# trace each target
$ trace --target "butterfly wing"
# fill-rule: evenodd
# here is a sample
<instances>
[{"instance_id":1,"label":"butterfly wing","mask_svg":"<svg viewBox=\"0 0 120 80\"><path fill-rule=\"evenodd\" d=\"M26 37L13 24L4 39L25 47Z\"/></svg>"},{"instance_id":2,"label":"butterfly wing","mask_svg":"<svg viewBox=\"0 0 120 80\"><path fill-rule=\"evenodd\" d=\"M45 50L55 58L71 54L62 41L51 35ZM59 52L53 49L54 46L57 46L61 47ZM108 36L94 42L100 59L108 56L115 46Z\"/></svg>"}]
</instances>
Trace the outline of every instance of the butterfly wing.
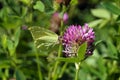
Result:
<instances>
[{"instance_id":1,"label":"butterfly wing","mask_svg":"<svg viewBox=\"0 0 120 80\"><path fill-rule=\"evenodd\" d=\"M43 47L47 48L54 45L58 42L58 35L55 33L51 31L44 28L39 27L37 26L33 26L35 27L30 27L29 29L31 33L34 40L34 42L37 48L39 48Z\"/></svg>"}]
</instances>

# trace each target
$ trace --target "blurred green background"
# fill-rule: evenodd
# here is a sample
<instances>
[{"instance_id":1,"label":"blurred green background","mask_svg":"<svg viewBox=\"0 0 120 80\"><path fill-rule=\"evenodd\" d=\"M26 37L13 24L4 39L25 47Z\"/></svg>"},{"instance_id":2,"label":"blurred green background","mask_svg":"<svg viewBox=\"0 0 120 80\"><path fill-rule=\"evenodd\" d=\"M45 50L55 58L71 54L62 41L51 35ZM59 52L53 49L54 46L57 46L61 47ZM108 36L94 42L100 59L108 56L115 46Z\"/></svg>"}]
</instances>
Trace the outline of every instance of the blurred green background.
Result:
<instances>
[{"instance_id":1,"label":"blurred green background","mask_svg":"<svg viewBox=\"0 0 120 80\"><path fill-rule=\"evenodd\" d=\"M57 53L58 47L53 47L53 49L45 50L47 51L37 50L35 46L34 41L28 28L34 26L38 26L43 27L50 30L52 25L56 25L58 29L59 27L59 21L58 23L54 21L52 16L55 12L59 12L61 14L65 12L68 13L69 18L67 23L63 24L64 29L70 25L74 24L76 25L78 24L83 25L84 23L88 23L90 27L94 28L96 39L95 38L96 43L100 42L96 47L93 53L93 55L86 59L81 65L79 73L79 80L120 80L120 0L0 0L0 80L52 80L53 75L51 75L54 68L55 62L55 58L57 57ZM74 80L75 74L75 67L73 63L66 64L65 62L60 62L58 67L57 68L57 79L55 80ZM58 30L57 34L61 33Z\"/></svg>"}]
</instances>

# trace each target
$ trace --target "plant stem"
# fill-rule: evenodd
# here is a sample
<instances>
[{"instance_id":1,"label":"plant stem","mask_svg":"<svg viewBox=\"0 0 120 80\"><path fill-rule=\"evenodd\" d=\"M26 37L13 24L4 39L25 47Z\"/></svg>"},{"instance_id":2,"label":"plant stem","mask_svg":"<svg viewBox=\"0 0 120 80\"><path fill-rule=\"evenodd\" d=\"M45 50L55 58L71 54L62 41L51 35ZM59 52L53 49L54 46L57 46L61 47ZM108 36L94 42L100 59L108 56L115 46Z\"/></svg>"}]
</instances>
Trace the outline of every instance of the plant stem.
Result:
<instances>
[{"instance_id":1,"label":"plant stem","mask_svg":"<svg viewBox=\"0 0 120 80\"><path fill-rule=\"evenodd\" d=\"M60 61L56 61L55 65L52 76L53 78L53 80L56 80L57 79L57 75L56 71L57 73L57 69L59 62ZM56 58L59 58L61 54L62 45L60 45L59 48L58 53L58 57Z\"/></svg>"},{"instance_id":2,"label":"plant stem","mask_svg":"<svg viewBox=\"0 0 120 80\"><path fill-rule=\"evenodd\" d=\"M64 64L59 75L59 78L61 78L68 64L68 62L64 62L66 63Z\"/></svg>"},{"instance_id":3,"label":"plant stem","mask_svg":"<svg viewBox=\"0 0 120 80\"><path fill-rule=\"evenodd\" d=\"M57 68L59 63L59 61L56 61L54 69L52 75L53 80L56 80L58 76L56 72L57 72ZM61 54L62 46L62 44L59 45L58 53L58 57L56 58L59 58ZM60 33L60 37L62 34L63 22L62 20L61 22Z\"/></svg>"},{"instance_id":4,"label":"plant stem","mask_svg":"<svg viewBox=\"0 0 120 80\"><path fill-rule=\"evenodd\" d=\"M76 70L75 79L76 80L78 80L78 76L80 65L80 63L75 63Z\"/></svg>"},{"instance_id":5,"label":"plant stem","mask_svg":"<svg viewBox=\"0 0 120 80\"><path fill-rule=\"evenodd\" d=\"M39 62L39 58L38 53L36 53L36 57L37 63L38 72L39 80L43 80L41 71L40 66L41 65L37 62ZM36 52L37 52L37 51L36 50Z\"/></svg>"}]
</instances>

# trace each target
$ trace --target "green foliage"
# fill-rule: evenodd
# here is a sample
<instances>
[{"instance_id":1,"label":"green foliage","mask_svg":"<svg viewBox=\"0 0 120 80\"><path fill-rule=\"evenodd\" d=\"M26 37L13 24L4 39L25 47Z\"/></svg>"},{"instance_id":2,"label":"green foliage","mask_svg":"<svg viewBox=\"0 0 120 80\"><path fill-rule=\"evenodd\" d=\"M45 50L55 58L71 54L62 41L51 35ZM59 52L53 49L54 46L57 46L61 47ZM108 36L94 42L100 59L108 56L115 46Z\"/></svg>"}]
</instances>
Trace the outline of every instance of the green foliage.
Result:
<instances>
[{"instance_id":1,"label":"green foliage","mask_svg":"<svg viewBox=\"0 0 120 80\"><path fill-rule=\"evenodd\" d=\"M99 18L110 19L110 14L107 10L103 9L92 9L91 12L94 16Z\"/></svg>"},{"instance_id":2,"label":"green foliage","mask_svg":"<svg viewBox=\"0 0 120 80\"><path fill-rule=\"evenodd\" d=\"M76 63L77 61L77 63L82 61L83 60L84 60L87 46L87 43L86 42L84 43L80 46L79 47L77 53L78 55L76 57L68 58L57 58L58 61L63 61L72 63Z\"/></svg>"},{"instance_id":3,"label":"green foliage","mask_svg":"<svg viewBox=\"0 0 120 80\"><path fill-rule=\"evenodd\" d=\"M26 80L25 75L23 74L24 73L19 70L16 70L16 79L19 80Z\"/></svg>"},{"instance_id":4,"label":"green foliage","mask_svg":"<svg viewBox=\"0 0 120 80\"><path fill-rule=\"evenodd\" d=\"M86 42L82 44L78 49L78 57L79 61L83 60L85 57L85 55L87 47L87 43Z\"/></svg>"},{"instance_id":5,"label":"green foliage","mask_svg":"<svg viewBox=\"0 0 120 80\"><path fill-rule=\"evenodd\" d=\"M42 12L46 11L45 10L45 7L43 3L41 1L37 1L35 5L34 4L33 8L38 10Z\"/></svg>"},{"instance_id":6,"label":"green foliage","mask_svg":"<svg viewBox=\"0 0 120 80\"><path fill-rule=\"evenodd\" d=\"M102 3L103 7L104 7L109 11L112 13L117 14L115 15L120 15L120 8L119 8L111 3L109 2L105 2L107 3Z\"/></svg>"},{"instance_id":7,"label":"green foliage","mask_svg":"<svg viewBox=\"0 0 120 80\"><path fill-rule=\"evenodd\" d=\"M76 56L75 58L57 58L58 61L63 61L72 63L79 62L79 60Z\"/></svg>"},{"instance_id":8,"label":"green foliage","mask_svg":"<svg viewBox=\"0 0 120 80\"><path fill-rule=\"evenodd\" d=\"M120 0L87 0L89 1L83 0L71 0L70 4L66 6L64 4L67 0L63 0L65 2L61 3L55 1L63 1L61 0L6 0L0 0L0 80L10 80L14 79L19 80L74 80L75 74L75 67L73 63L78 63L82 61L78 75L78 80L120 80ZM84 60L87 44L85 43L79 47L78 52L78 56L76 57L67 58L63 57L62 49L65 47L59 46L62 40L58 40L58 36L63 35L65 30L69 25L76 24L83 24L88 23L90 27L94 28L95 34L95 49L93 55ZM64 23L63 20L59 22L56 16L54 21L52 15L54 12L58 12L63 15L64 12L67 12L69 16L69 19L67 23ZM49 30L55 26L55 30L57 28L58 31L53 32Z\"/></svg>"}]
</instances>

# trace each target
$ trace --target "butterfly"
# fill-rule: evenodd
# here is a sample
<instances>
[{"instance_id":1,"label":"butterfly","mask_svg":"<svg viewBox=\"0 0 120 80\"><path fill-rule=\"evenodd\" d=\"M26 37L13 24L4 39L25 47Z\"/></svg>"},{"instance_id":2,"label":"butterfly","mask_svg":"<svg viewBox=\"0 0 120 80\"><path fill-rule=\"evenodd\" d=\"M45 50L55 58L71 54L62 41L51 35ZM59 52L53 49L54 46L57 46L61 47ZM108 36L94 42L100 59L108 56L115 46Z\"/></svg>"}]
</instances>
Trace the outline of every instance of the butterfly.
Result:
<instances>
[{"instance_id":1,"label":"butterfly","mask_svg":"<svg viewBox=\"0 0 120 80\"><path fill-rule=\"evenodd\" d=\"M37 48L46 48L46 49L52 46L53 46L58 43L58 35L55 33L51 31L41 27L35 26L31 27L29 29L31 33L34 40L34 42Z\"/></svg>"}]
</instances>

